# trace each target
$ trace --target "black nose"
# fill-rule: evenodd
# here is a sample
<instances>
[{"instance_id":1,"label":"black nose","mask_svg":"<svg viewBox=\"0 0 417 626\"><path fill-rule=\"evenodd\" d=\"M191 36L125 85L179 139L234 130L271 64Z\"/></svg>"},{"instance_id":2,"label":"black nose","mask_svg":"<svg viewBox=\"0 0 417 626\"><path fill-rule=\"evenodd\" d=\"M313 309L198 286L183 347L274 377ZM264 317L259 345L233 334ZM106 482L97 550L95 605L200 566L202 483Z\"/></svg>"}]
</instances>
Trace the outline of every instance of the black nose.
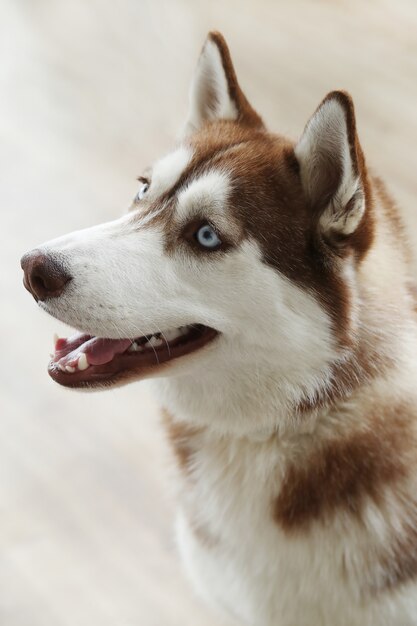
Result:
<instances>
[{"instance_id":1,"label":"black nose","mask_svg":"<svg viewBox=\"0 0 417 626\"><path fill-rule=\"evenodd\" d=\"M21 263L24 274L23 282L26 289L32 294L36 301L60 296L66 284L71 280L71 276L67 272L59 260L38 250L34 250L22 256Z\"/></svg>"}]
</instances>

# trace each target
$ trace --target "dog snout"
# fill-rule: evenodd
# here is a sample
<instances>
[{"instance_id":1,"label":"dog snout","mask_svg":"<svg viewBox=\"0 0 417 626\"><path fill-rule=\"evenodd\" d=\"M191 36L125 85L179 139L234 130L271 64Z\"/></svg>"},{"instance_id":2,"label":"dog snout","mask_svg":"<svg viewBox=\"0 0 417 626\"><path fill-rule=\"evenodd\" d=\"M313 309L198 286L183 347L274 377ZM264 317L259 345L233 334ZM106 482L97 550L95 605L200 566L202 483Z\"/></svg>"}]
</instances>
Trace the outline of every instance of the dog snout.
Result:
<instances>
[{"instance_id":1,"label":"dog snout","mask_svg":"<svg viewBox=\"0 0 417 626\"><path fill-rule=\"evenodd\" d=\"M39 250L34 250L22 256L21 263L24 274L23 282L26 289L32 294L36 301L57 297L62 293L65 287L71 278L67 271L60 260Z\"/></svg>"}]
</instances>

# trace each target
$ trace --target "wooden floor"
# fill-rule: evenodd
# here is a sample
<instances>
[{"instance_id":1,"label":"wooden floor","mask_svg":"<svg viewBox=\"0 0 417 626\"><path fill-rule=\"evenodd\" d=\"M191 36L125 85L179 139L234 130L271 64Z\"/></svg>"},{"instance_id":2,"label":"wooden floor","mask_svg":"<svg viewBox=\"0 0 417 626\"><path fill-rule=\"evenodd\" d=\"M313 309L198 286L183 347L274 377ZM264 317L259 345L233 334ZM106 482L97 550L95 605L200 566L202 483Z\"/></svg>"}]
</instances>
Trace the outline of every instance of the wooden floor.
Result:
<instances>
[{"instance_id":1,"label":"wooden floor","mask_svg":"<svg viewBox=\"0 0 417 626\"><path fill-rule=\"evenodd\" d=\"M173 0L70 0L2 0L0 7L0 185L1 202L0 289L0 625L5 626L221 626L194 597L180 570L171 529L174 506L169 485L169 460L155 405L142 384L100 394L70 393L50 382L45 370L54 331L67 331L39 311L21 285L20 254L43 240L114 217L126 208L136 189L135 176L158 155L168 150L185 116L189 78L207 30L220 29L229 40L242 86L271 127L295 137L327 90L347 88L355 98L361 140L369 160L388 183L403 208L412 243L417 247L417 3L413 0L316 0L312 2L260 0Z\"/></svg>"}]
</instances>

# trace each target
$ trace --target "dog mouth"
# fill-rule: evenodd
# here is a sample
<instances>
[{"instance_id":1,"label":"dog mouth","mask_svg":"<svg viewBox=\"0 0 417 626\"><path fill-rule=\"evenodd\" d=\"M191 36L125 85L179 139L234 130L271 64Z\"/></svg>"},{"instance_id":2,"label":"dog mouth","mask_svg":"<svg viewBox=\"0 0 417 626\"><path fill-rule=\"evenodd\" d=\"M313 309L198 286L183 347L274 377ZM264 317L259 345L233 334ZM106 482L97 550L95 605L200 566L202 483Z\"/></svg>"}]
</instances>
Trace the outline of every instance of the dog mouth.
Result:
<instances>
[{"instance_id":1,"label":"dog mouth","mask_svg":"<svg viewBox=\"0 0 417 626\"><path fill-rule=\"evenodd\" d=\"M144 377L172 361L200 349L216 337L220 333L212 328L199 324L195 324L130 339L118 339L102 338L79 332L67 338L54 337L54 350L48 368L49 375L59 384L70 387L88 387L100 385L109 385L123 378Z\"/></svg>"}]
</instances>

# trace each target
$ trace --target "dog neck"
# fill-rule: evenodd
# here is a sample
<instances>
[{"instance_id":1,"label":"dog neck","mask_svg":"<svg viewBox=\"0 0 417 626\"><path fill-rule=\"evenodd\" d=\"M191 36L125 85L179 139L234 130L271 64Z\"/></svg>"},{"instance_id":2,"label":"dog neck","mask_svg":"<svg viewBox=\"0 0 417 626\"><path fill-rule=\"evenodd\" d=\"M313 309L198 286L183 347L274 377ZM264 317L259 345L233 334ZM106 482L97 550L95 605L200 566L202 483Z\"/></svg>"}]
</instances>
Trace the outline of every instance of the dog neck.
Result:
<instances>
[{"instance_id":1,"label":"dog neck","mask_svg":"<svg viewBox=\"0 0 417 626\"><path fill-rule=\"evenodd\" d=\"M279 378L281 368L274 368L272 364L257 368L247 362L240 365L231 362L228 372L205 371L204 376L197 374L153 380L152 386L160 404L170 412L174 419L194 427L204 427L221 436L245 437L257 441L263 441L273 436L283 439L314 432L320 424L326 420L330 413L333 417L340 415L345 426L348 412L350 423L362 420L368 396L385 403L390 403L413 394L413 380L417 374L416 367L404 351L396 359L379 353L377 358L360 362L357 354L351 354L330 367L309 397ZM393 392L393 379L399 379ZM332 424L336 427L337 419Z\"/></svg>"}]
</instances>

